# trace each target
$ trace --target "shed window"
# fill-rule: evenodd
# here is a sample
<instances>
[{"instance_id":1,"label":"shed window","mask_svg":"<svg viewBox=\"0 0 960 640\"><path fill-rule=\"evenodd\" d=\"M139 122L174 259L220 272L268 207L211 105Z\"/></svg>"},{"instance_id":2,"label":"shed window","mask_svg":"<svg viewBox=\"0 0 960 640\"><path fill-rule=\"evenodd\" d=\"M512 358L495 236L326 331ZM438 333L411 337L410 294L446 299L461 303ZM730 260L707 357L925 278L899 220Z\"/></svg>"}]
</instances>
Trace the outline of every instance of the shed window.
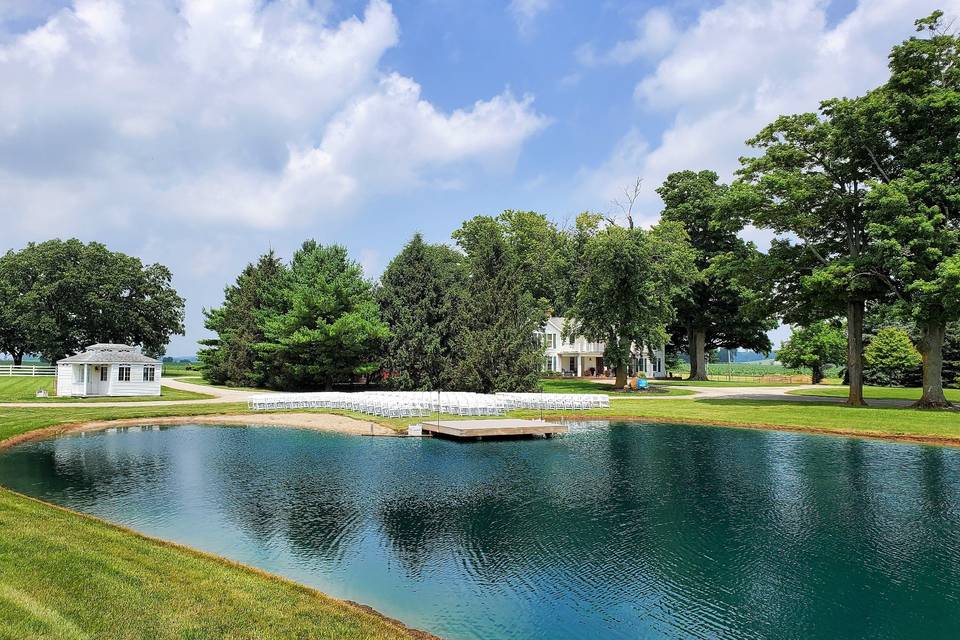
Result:
<instances>
[{"instance_id":1,"label":"shed window","mask_svg":"<svg viewBox=\"0 0 960 640\"><path fill-rule=\"evenodd\" d=\"M109 371L109 366L102 366L100 369L100 381L104 382L108 381Z\"/></svg>"},{"instance_id":2,"label":"shed window","mask_svg":"<svg viewBox=\"0 0 960 640\"><path fill-rule=\"evenodd\" d=\"M155 366L143 366L143 382L151 382L155 381Z\"/></svg>"},{"instance_id":3,"label":"shed window","mask_svg":"<svg viewBox=\"0 0 960 640\"><path fill-rule=\"evenodd\" d=\"M131 374L131 367L128 365L122 365L118 367L118 381L123 382L129 382Z\"/></svg>"}]
</instances>

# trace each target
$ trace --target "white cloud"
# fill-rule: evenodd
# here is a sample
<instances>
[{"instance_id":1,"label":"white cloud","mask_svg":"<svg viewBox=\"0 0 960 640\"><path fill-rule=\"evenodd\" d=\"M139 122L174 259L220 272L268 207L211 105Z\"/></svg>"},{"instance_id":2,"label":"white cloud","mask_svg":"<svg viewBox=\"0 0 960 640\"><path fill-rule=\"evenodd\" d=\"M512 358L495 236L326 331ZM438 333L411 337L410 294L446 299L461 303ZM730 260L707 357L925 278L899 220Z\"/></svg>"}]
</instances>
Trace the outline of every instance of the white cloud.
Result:
<instances>
[{"instance_id":1,"label":"white cloud","mask_svg":"<svg viewBox=\"0 0 960 640\"><path fill-rule=\"evenodd\" d=\"M637 175L643 176L645 189L638 205L648 221L655 218L662 205L654 190L671 171L712 168L729 180L741 156L750 151L743 142L778 115L813 110L826 97L858 95L884 81L887 73L886 58L892 46L913 33L912 22L940 6L951 14L960 14L960 0L861 0L854 10L835 26L828 25L825 0L727 0L715 8L703 11L690 27L673 39L673 45L654 70L637 83L634 93L640 112L670 113L672 121L657 140L647 140L635 129L625 134L604 163L581 171L581 198L603 202L619 193Z\"/></svg>"},{"instance_id":2,"label":"white cloud","mask_svg":"<svg viewBox=\"0 0 960 640\"><path fill-rule=\"evenodd\" d=\"M156 4L127 0L78 0L43 16L40 24L23 33L6 33L0 40L0 78L5 98L0 103L0 196L24 230L58 224L69 234L71 225L142 225L145 218L181 218L196 223L228 221L258 227L276 227L346 213L372 195L469 177L470 167L510 167L525 140L548 124L527 97L517 98L507 92L451 112L441 111L420 97L420 87L413 79L380 71L381 56L399 41L399 25L386 0L370 0L363 14L331 25L325 4L303 0L174 0Z\"/></svg>"},{"instance_id":3,"label":"white cloud","mask_svg":"<svg viewBox=\"0 0 960 640\"><path fill-rule=\"evenodd\" d=\"M577 50L576 55L579 62L585 66L612 65L622 65L631 63L644 58L655 58L669 50L676 42L680 34L673 17L667 10L660 6L647 11L634 25L635 37L617 42L607 50L598 53L591 44L585 44Z\"/></svg>"},{"instance_id":4,"label":"white cloud","mask_svg":"<svg viewBox=\"0 0 960 640\"><path fill-rule=\"evenodd\" d=\"M553 4L553 0L511 0L508 9L514 20L521 34L529 34L533 28L536 20L541 14L549 10Z\"/></svg>"}]
</instances>

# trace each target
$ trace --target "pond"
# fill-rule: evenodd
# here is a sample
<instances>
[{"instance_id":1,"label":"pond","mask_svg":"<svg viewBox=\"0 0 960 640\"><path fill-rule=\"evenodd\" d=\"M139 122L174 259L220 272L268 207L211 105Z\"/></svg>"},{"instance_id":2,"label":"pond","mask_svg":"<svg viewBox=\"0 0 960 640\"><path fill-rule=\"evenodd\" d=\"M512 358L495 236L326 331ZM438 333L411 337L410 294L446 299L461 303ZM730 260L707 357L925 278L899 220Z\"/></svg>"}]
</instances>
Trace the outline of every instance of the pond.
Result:
<instances>
[{"instance_id":1,"label":"pond","mask_svg":"<svg viewBox=\"0 0 960 640\"><path fill-rule=\"evenodd\" d=\"M568 435L550 440L498 441L465 444L436 439L354 437L292 429L196 426L133 428L26 443L0 454L0 483L24 493L246 563L369 605L408 624L448 638L833 638L960 637L960 450L834 437L692 426L592 423L576 425Z\"/></svg>"}]
</instances>

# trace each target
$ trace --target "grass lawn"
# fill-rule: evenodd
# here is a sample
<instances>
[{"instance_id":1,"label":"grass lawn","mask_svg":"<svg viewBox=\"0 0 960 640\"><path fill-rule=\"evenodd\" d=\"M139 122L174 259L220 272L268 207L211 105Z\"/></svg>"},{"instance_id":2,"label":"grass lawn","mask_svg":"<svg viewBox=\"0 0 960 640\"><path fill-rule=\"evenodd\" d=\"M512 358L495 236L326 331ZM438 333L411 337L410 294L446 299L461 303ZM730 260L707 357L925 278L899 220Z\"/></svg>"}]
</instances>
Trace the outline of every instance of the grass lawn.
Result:
<instances>
[{"instance_id":1,"label":"grass lawn","mask_svg":"<svg viewBox=\"0 0 960 640\"><path fill-rule=\"evenodd\" d=\"M266 638L395 639L412 637L399 625L305 587L178 546L152 540L126 530L0 489L0 624L0 639L44 638L181 639L222 638Z\"/></svg>"},{"instance_id":2,"label":"grass lawn","mask_svg":"<svg viewBox=\"0 0 960 640\"><path fill-rule=\"evenodd\" d=\"M212 395L181 390L163 386L160 396L114 397L91 398L87 399L68 397L35 398L36 390L45 389L51 396L55 391L55 376L19 377L15 376L11 377L2 376L0 380L0 402L36 402L40 403L59 402L132 402L156 400L196 400L213 398Z\"/></svg>"},{"instance_id":3,"label":"grass lawn","mask_svg":"<svg viewBox=\"0 0 960 640\"><path fill-rule=\"evenodd\" d=\"M363 611L295 584L176 546L158 542L81 515L70 513L0 489L0 639L27 638L394 638L409 637L404 630ZM960 439L960 413L886 408L853 408L840 405L767 400L651 399L641 401L613 397L610 409L577 412L577 417L589 419L611 418L807 429L869 435L892 434ZM82 421L141 417L207 415L247 412L245 403L128 407L0 408L0 440L44 427ZM414 421L409 418L388 420L357 415L399 429ZM536 411L511 412L513 417L539 417ZM546 417L571 417L570 413L547 413Z\"/></svg>"},{"instance_id":4,"label":"grass lawn","mask_svg":"<svg viewBox=\"0 0 960 640\"><path fill-rule=\"evenodd\" d=\"M884 399L919 400L922 394L921 388L895 388L864 386L864 395L865 399ZM795 395L830 397L848 397L848 386L840 385L823 386L812 389L799 389L788 392ZM960 402L960 389L944 389L947 400L954 402Z\"/></svg>"},{"instance_id":5,"label":"grass lawn","mask_svg":"<svg viewBox=\"0 0 960 640\"><path fill-rule=\"evenodd\" d=\"M669 380L652 380L651 384L675 387L692 386L701 387L787 387L796 386L809 383L809 380L805 383L771 382L758 382L746 381L742 382L721 380L718 376L718 378L707 381Z\"/></svg>"},{"instance_id":6,"label":"grass lawn","mask_svg":"<svg viewBox=\"0 0 960 640\"><path fill-rule=\"evenodd\" d=\"M873 436L895 436L945 438L956 439L960 444L960 413L953 411L922 411L905 408L855 408L837 404L799 403L787 401L767 400L694 399L633 401L613 398L610 409L577 412L578 416L591 419L648 419L664 421L780 428L868 435ZM513 417L535 417L536 411L512 412Z\"/></svg>"},{"instance_id":7,"label":"grass lawn","mask_svg":"<svg viewBox=\"0 0 960 640\"><path fill-rule=\"evenodd\" d=\"M611 396L642 396L644 393L617 391L611 385L584 379L570 378L545 378L540 381L545 393L604 393ZM670 388L666 393L658 395L692 395L696 392L681 389L676 389Z\"/></svg>"}]
</instances>

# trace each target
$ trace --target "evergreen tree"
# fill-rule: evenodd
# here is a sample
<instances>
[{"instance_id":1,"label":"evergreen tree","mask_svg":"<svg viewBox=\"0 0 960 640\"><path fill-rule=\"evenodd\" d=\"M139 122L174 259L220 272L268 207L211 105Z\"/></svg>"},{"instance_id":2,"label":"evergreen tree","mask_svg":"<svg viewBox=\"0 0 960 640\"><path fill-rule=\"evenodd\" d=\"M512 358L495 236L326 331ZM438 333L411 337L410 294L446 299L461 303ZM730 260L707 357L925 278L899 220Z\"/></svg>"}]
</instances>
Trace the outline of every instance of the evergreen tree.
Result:
<instances>
[{"instance_id":1,"label":"evergreen tree","mask_svg":"<svg viewBox=\"0 0 960 640\"><path fill-rule=\"evenodd\" d=\"M485 393L500 391L531 391L538 389L544 346L537 338L547 319L547 301L535 299L521 268L522 261L516 254L505 236L503 227L493 218L480 216L467 222L453 235L466 254L467 283L455 314L455 341L454 388Z\"/></svg>"},{"instance_id":2,"label":"evergreen tree","mask_svg":"<svg viewBox=\"0 0 960 640\"><path fill-rule=\"evenodd\" d=\"M867 377L872 383L884 386L902 386L912 370L916 368L922 361L921 355L917 350L906 331L896 327L887 327L882 329L871 339L864 352L865 362L867 366Z\"/></svg>"},{"instance_id":3,"label":"evergreen tree","mask_svg":"<svg viewBox=\"0 0 960 640\"><path fill-rule=\"evenodd\" d=\"M311 389L320 386L330 389L334 383L348 381L359 375L369 375L378 370L382 346L389 337L389 329L381 320L377 303L374 299L371 284L364 279L361 267L349 259L346 249L338 245L323 246L311 240L305 242L293 257L285 293L284 311L265 319L263 328L265 339L256 348L276 376L274 386L286 389Z\"/></svg>"},{"instance_id":4,"label":"evergreen tree","mask_svg":"<svg viewBox=\"0 0 960 640\"><path fill-rule=\"evenodd\" d=\"M205 379L216 384L256 387L276 385L275 374L267 365L255 347L265 339L263 327L266 319L281 312L285 303L284 293L288 272L286 267L272 250L259 258L257 264L248 264L233 285L226 287L224 306L204 311L205 327L217 334L216 338L200 341L206 347L197 354L204 366L203 373Z\"/></svg>"},{"instance_id":5,"label":"evergreen tree","mask_svg":"<svg viewBox=\"0 0 960 640\"><path fill-rule=\"evenodd\" d=\"M419 232L389 264L382 276L377 295L383 320L390 328L391 336L387 342L383 368L387 375L390 386L404 390L430 390L448 388L453 378L453 319L457 298L465 283L463 262L464 256L446 245L431 245L424 242Z\"/></svg>"}]
</instances>

